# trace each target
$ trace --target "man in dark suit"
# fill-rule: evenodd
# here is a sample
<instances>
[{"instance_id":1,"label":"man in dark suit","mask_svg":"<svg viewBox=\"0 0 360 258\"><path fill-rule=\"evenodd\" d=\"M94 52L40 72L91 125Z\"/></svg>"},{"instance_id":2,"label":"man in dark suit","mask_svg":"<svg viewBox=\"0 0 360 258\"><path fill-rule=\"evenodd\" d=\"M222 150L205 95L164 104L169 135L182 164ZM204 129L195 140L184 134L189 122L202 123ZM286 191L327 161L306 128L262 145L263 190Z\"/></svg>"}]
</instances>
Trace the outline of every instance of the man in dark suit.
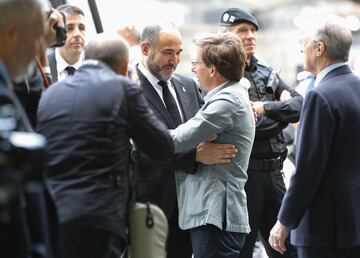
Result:
<instances>
[{"instance_id":1,"label":"man in dark suit","mask_svg":"<svg viewBox=\"0 0 360 258\"><path fill-rule=\"evenodd\" d=\"M157 117L163 121L169 129L175 128L195 115L203 103L196 84L192 79L174 73L179 62L182 49L182 41L180 33L177 28L169 24L145 26L141 38L142 61L137 65L140 83L147 101ZM167 258L191 258L192 252L189 232L180 230L178 223L178 212L174 170L180 170L187 173L196 173L196 161L209 164L220 163L229 163L237 151L233 145L221 145L208 142L200 144L197 149L178 154L173 160L160 164L156 164L139 153L136 158L138 167L134 169L135 192L137 201L149 201L156 204L164 211L169 223L169 235L167 243ZM153 150L156 151L156 145Z\"/></svg>"},{"instance_id":2,"label":"man in dark suit","mask_svg":"<svg viewBox=\"0 0 360 258\"><path fill-rule=\"evenodd\" d=\"M118 39L96 40L89 43L85 53L85 62L74 75L56 83L45 91L40 101L38 112L38 131L48 139L48 155L45 173L47 178L47 182L58 212L60 236L59 257L70 258L89 257L107 258L120 257L120 252L124 249L127 236L126 219L129 195L129 180L128 173L130 145L129 138L133 139L138 148L155 160L167 160L173 156L173 144L165 127L150 110L139 87L122 75L127 74L128 50L124 40ZM115 244L119 253L110 253ZM156 145L156 151L152 150Z\"/></svg>"},{"instance_id":3,"label":"man in dark suit","mask_svg":"<svg viewBox=\"0 0 360 258\"><path fill-rule=\"evenodd\" d=\"M84 13L79 7L71 5L66 4L58 7L57 10L62 12L66 16L66 20L67 38L64 46L56 48L48 54L48 60L50 68L52 78L52 82L57 82L55 81L61 80L74 73L78 69L81 64L83 60L83 55L85 43L86 31L86 27L84 21Z\"/></svg>"},{"instance_id":4,"label":"man in dark suit","mask_svg":"<svg viewBox=\"0 0 360 258\"><path fill-rule=\"evenodd\" d=\"M289 188L285 196L279 213L277 222L271 231L269 242L273 248L281 253L285 252L284 240L291 230L291 241L298 249L299 258L360 258L360 164L359 160L360 132L360 79L351 72L347 62L352 41L351 31L347 28L345 22L336 16L324 16L311 23L314 30L310 32L304 41L304 69L316 74L315 89L307 93L300 121L296 161L296 169L291 179Z\"/></svg>"}]
</instances>

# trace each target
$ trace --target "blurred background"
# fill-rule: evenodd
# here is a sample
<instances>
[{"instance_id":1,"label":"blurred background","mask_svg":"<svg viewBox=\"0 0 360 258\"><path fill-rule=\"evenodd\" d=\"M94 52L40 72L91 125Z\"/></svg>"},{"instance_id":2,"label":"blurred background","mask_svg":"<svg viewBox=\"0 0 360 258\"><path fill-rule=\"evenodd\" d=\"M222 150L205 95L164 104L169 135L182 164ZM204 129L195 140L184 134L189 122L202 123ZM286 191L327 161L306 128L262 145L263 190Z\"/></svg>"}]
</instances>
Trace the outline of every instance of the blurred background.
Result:
<instances>
[{"instance_id":1,"label":"blurred background","mask_svg":"<svg viewBox=\"0 0 360 258\"><path fill-rule=\"evenodd\" d=\"M182 33L184 50L181 62L177 69L179 73L191 75L191 49L194 38L201 33L214 33L218 31L217 24L224 9L231 7L238 7L250 10L257 18L260 24L257 41L257 56L275 69L281 69L281 76L291 85L295 86L297 82L297 75L302 69L302 56L300 49L299 41L302 37L302 29L309 25L308 18L315 15L332 13L340 15L346 19L353 32L353 44L350 63L356 73L360 73L360 1L340 0L229 0L176 0L172 1L162 0L131 0L127 1L93 0L70 0L66 1L52 0L54 6L67 2L78 6L85 10L87 26L87 38L91 39L97 32L91 11L96 4L100 18L102 27L105 32L115 32L125 25L134 25L140 32L146 24L164 21L171 21L178 25Z\"/></svg>"}]
</instances>

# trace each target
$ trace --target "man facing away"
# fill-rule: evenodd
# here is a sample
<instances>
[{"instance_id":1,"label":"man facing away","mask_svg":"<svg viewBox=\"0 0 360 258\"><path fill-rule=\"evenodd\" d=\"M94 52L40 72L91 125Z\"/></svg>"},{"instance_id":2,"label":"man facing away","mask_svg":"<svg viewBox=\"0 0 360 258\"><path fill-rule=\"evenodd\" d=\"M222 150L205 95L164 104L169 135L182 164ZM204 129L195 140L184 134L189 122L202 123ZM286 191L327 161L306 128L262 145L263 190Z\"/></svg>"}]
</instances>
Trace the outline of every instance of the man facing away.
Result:
<instances>
[{"instance_id":1,"label":"man facing away","mask_svg":"<svg viewBox=\"0 0 360 258\"><path fill-rule=\"evenodd\" d=\"M315 88L307 93L300 121L297 143L296 168L291 178L289 188L282 203L277 222L271 231L269 242L275 250L281 253L285 252L284 240L291 230L291 241L297 247L299 258L351 258L360 257L360 175L359 149L360 143L360 103L360 78L353 74L347 62L352 41L351 31L347 28L344 20L334 15L319 17L311 22L312 28L305 37L303 50L304 56L304 69L316 75Z\"/></svg>"},{"instance_id":2,"label":"man facing away","mask_svg":"<svg viewBox=\"0 0 360 258\"><path fill-rule=\"evenodd\" d=\"M140 83L147 101L157 117L170 129L174 128L193 117L199 109L203 103L196 84L192 79L175 73L176 68L180 60L182 49L182 39L179 30L172 24L155 24L144 27L141 38L142 60L137 66ZM204 142L197 147L187 151L179 153L170 161L160 164L146 158L138 151L134 180L136 199L143 202L149 201L156 204L164 211L169 223L169 234L167 244L167 258L192 258L192 253L189 233L180 229L178 223L178 212L174 171L180 170L189 173L195 173L199 162L208 164L221 163L229 163L237 151L234 145L228 144L216 144L208 142Z\"/></svg>"},{"instance_id":3,"label":"man facing away","mask_svg":"<svg viewBox=\"0 0 360 258\"><path fill-rule=\"evenodd\" d=\"M48 54L48 59L53 82L64 79L69 75L72 75L79 67L82 63L83 59L83 55L86 37L86 27L84 21L84 13L79 7L65 4L58 7L57 10L63 13L66 17L66 27L67 31L65 45L61 47L56 48Z\"/></svg>"},{"instance_id":4,"label":"man facing away","mask_svg":"<svg viewBox=\"0 0 360 258\"><path fill-rule=\"evenodd\" d=\"M236 34L242 40L247 56L246 65L244 76L250 83L249 94L254 111L258 114L256 126L256 135L249 163L248 172L249 177L245 189L247 194L249 217L251 232L247 237L239 258L251 258L253 253L253 248L259 232L267 253L270 258L292 258L296 257L296 249L287 242L288 246L288 251L282 256L276 252L268 245L267 241L271 227L275 223L282 199L286 190L282 174L283 162L287 155L287 144L284 138L282 131L289 123L297 122L299 118L303 100L302 96L280 79L273 69L265 65L254 56L256 51L256 38L259 27L258 21L252 14L245 10L238 8L229 8L222 13L219 24L226 31L230 31Z\"/></svg>"},{"instance_id":5,"label":"man facing away","mask_svg":"<svg viewBox=\"0 0 360 258\"><path fill-rule=\"evenodd\" d=\"M255 133L255 125L247 88L239 82L243 74L245 66L246 55L241 40L235 35L231 33L226 33L207 37L196 42L197 50L197 60L193 63L201 89L207 92L205 103L194 117L170 132L174 140L176 152L188 150L203 141L217 135L215 142L224 143L233 143L240 151L235 158L232 163L227 164L205 165L199 164L196 174L191 175L176 171L176 179L179 209L179 222L182 229L189 229L195 258L237 258L245 240L246 234L250 232L247 209L246 198L244 187L247 180L247 168Z\"/></svg>"},{"instance_id":6,"label":"man facing away","mask_svg":"<svg viewBox=\"0 0 360 258\"><path fill-rule=\"evenodd\" d=\"M56 83L45 91L40 101L38 112L38 131L47 137L48 143L48 154L46 168L46 179L58 212L60 236L59 257L65 258L92 257L96 258L119 257L124 248L127 237L126 220L129 195L129 168L130 136L134 141L138 148L155 160L168 160L173 154L173 145L170 137L162 123L158 121L147 105L140 88L122 75L126 75L128 62L128 48L123 40L118 37L114 39L98 39L89 43L85 52L85 62L74 75ZM115 246L119 254L109 251ZM156 145L156 151L152 150Z\"/></svg>"}]
</instances>

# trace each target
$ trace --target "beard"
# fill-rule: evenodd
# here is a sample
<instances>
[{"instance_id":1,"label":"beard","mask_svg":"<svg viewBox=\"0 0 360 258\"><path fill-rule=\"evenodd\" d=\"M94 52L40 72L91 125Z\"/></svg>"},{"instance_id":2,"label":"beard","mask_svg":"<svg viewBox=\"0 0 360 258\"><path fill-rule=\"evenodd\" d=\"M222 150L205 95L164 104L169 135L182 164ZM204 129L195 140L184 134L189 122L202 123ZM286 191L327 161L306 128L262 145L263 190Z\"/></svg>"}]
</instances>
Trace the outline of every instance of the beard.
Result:
<instances>
[{"instance_id":1,"label":"beard","mask_svg":"<svg viewBox=\"0 0 360 258\"><path fill-rule=\"evenodd\" d=\"M162 74L161 71L165 68L171 68L175 70L177 65L169 64L161 66L154 62L154 56L155 55L151 54L146 62L147 67L152 74L158 79L162 81L167 81L172 77L173 73L170 76Z\"/></svg>"}]
</instances>

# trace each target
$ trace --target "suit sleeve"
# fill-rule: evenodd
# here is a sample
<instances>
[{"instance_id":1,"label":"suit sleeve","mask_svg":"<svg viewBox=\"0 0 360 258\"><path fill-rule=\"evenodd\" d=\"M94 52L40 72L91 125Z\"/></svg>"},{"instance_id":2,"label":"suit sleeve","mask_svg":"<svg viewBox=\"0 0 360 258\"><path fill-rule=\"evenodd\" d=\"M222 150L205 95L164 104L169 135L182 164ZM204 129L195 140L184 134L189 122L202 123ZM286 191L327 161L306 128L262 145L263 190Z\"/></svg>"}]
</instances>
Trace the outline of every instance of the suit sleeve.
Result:
<instances>
[{"instance_id":1,"label":"suit sleeve","mask_svg":"<svg viewBox=\"0 0 360 258\"><path fill-rule=\"evenodd\" d=\"M299 120L302 107L303 103L303 97L294 89L287 85L284 81L280 79L279 85L275 93L276 101L270 101L268 102L272 109L266 113L266 116L276 121L288 123L293 123ZM279 101L281 93L285 90L289 91L292 98L288 100L284 101Z\"/></svg>"},{"instance_id":2,"label":"suit sleeve","mask_svg":"<svg viewBox=\"0 0 360 258\"><path fill-rule=\"evenodd\" d=\"M194 174L197 170L198 163L196 161L196 148L190 150L179 153L177 153L175 158L172 163L173 166L177 169L183 169L183 172L190 174ZM201 107L204 103L203 99L195 82L191 79L193 85L194 93L195 97L196 95L196 105L197 103L199 110Z\"/></svg>"},{"instance_id":3,"label":"suit sleeve","mask_svg":"<svg viewBox=\"0 0 360 258\"><path fill-rule=\"evenodd\" d=\"M179 125L175 130L169 130L175 145L175 151L176 153L188 150L195 147L203 141L207 140L213 136L221 133L232 126L231 112L227 112L233 110L233 104L227 100L223 99L218 99L208 105L205 110L200 110L193 118L189 120L186 123Z\"/></svg>"},{"instance_id":4,"label":"suit sleeve","mask_svg":"<svg viewBox=\"0 0 360 258\"><path fill-rule=\"evenodd\" d=\"M271 108L269 111L266 111L266 114L258 118L256 125L256 136L261 138L262 137L266 138L274 135L278 132L286 127L290 123L298 122L303 104L303 97L293 89L280 79L279 85L275 93L276 100L272 101L266 101ZM285 90L289 91L292 98L288 100L284 101L279 101L281 93Z\"/></svg>"},{"instance_id":5,"label":"suit sleeve","mask_svg":"<svg viewBox=\"0 0 360 258\"><path fill-rule=\"evenodd\" d=\"M125 89L127 97L127 101L129 118L129 124L132 137L138 149L142 151L151 158L162 162L173 158L174 152L174 146L166 127L159 121L148 106L145 98L142 93L141 88L130 83Z\"/></svg>"},{"instance_id":6,"label":"suit sleeve","mask_svg":"<svg viewBox=\"0 0 360 258\"><path fill-rule=\"evenodd\" d=\"M302 113L298 138L298 152L296 165L296 169L290 180L290 185L285 195L278 217L279 221L290 229L296 228L303 217L306 211L310 206L318 189L321 182L325 176L325 169L328 159L329 153L332 143L333 136L335 132L335 122L329 104L322 94L316 91L311 91L307 96Z\"/></svg>"}]
</instances>

